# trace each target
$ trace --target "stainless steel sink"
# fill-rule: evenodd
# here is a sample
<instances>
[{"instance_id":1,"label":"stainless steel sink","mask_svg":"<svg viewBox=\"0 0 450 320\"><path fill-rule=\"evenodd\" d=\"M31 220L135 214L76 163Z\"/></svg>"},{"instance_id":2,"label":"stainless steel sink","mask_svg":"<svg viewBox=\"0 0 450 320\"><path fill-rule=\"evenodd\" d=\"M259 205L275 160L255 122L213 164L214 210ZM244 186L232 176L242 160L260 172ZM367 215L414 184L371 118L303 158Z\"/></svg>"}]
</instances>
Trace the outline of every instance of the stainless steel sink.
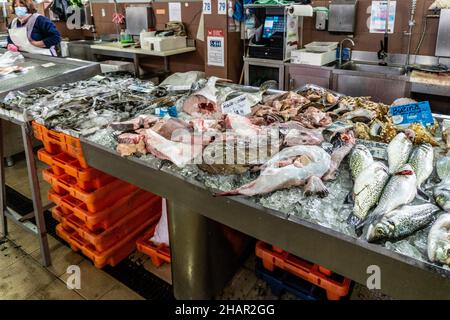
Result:
<instances>
[{"instance_id":1,"label":"stainless steel sink","mask_svg":"<svg viewBox=\"0 0 450 320\"><path fill-rule=\"evenodd\" d=\"M74 40L69 42L69 45L91 45L98 44L102 42L101 40Z\"/></svg>"},{"instance_id":2,"label":"stainless steel sink","mask_svg":"<svg viewBox=\"0 0 450 320\"><path fill-rule=\"evenodd\" d=\"M77 40L73 41L67 42L67 46L68 54L69 57L78 59L82 60L95 61L90 48L91 45L98 44L102 42L101 40Z\"/></svg>"},{"instance_id":3,"label":"stainless steel sink","mask_svg":"<svg viewBox=\"0 0 450 320\"><path fill-rule=\"evenodd\" d=\"M405 75L408 71L402 66L396 66L392 65L384 66L378 64L354 61L350 61L336 68L344 70L364 72L377 73L381 74L394 75Z\"/></svg>"}]
</instances>

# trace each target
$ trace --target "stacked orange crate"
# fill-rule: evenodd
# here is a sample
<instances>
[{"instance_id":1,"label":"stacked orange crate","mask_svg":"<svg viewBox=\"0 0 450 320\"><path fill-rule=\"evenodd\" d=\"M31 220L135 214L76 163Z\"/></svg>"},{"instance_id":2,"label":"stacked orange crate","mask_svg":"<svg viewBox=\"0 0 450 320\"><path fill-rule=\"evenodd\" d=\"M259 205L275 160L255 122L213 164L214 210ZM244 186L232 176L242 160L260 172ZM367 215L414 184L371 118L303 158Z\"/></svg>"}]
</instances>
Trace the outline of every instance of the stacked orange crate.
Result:
<instances>
[{"instance_id":1,"label":"stacked orange crate","mask_svg":"<svg viewBox=\"0 0 450 320\"><path fill-rule=\"evenodd\" d=\"M328 300L338 300L348 295L350 289L351 281L350 279L340 276L321 266L310 262L293 255L279 248L260 241L258 241L256 245L256 256L262 260L263 267L269 271L273 271L277 268L284 270L317 286L325 289Z\"/></svg>"},{"instance_id":2,"label":"stacked orange crate","mask_svg":"<svg viewBox=\"0 0 450 320\"><path fill-rule=\"evenodd\" d=\"M139 189L135 186L113 177L88 166L84 158L79 140L68 135L50 130L34 122L33 127L36 138L43 142L44 148L38 151L38 158L51 167L43 171L44 179L53 186L49 193L49 199L57 205L52 211L53 217L60 222L56 229L58 235L71 245L73 250L80 251L94 262L96 267L101 268L107 264L114 266L131 253L136 247L136 240L151 227L156 225L161 215L161 198L153 194Z\"/></svg>"}]
</instances>

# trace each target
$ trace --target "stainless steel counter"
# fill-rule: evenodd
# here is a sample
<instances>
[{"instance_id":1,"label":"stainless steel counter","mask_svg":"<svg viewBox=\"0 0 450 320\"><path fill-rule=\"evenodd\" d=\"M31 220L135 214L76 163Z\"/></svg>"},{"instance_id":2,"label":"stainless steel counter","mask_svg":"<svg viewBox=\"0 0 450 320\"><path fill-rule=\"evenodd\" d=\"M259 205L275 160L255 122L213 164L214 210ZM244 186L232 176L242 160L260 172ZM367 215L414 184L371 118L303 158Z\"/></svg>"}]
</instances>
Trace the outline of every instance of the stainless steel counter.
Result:
<instances>
[{"instance_id":1,"label":"stainless steel counter","mask_svg":"<svg viewBox=\"0 0 450 320\"><path fill-rule=\"evenodd\" d=\"M22 53L25 58L24 67L35 67L24 73L12 74L0 78L0 98L6 96L10 91L17 90L25 91L36 87L53 86L85 79L100 73L100 67L98 63L78 60L46 56L26 53ZM4 53L5 49L0 49L0 54Z\"/></svg>"},{"instance_id":2,"label":"stainless steel counter","mask_svg":"<svg viewBox=\"0 0 450 320\"><path fill-rule=\"evenodd\" d=\"M395 298L412 299L450 299L450 271L391 251L379 245L369 243L284 213L268 209L254 203L243 197L224 198L215 196L200 183L193 179L186 178L164 167L158 169L158 163L145 162L137 158L122 158L114 151L82 138L83 152L89 164L94 167L168 199L169 207L170 236L172 257L172 276L175 296L179 299L200 299L211 298L228 280L232 272L231 266L230 253L220 242L211 224L216 221L256 238L270 243L308 260L321 265L365 285L369 275L367 271L369 266L378 266L381 271L381 291Z\"/></svg>"}]
</instances>

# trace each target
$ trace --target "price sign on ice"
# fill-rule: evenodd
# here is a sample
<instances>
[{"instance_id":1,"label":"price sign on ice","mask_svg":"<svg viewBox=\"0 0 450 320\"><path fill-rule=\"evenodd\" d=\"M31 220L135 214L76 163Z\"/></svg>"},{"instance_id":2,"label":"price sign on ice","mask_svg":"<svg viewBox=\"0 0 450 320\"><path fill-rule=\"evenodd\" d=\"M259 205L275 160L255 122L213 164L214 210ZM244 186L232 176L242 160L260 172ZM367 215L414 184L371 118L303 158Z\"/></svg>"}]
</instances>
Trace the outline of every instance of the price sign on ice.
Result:
<instances>
[{"instance_id":1,"label":"price sign on ice","mask_svg":"<svg viewBox=\"0 0 450 320\"><path fill-rule=\"evenodd\" d=\"M246 115L251 113L251 109L248 103L247 102L247 98L245 94L244 94L237 97L223 103L222 106L222 112L225 113L233 113L241 115Z\"/></svg>"},{"instance_id":2,"label":"price sign on ice","mask_svg":"<svg viewBox=\"0 0 450 320\"><path fill-rule=\"evenodd\" d=\"M212 7L211 0L203 0L203 14L211 14L212 12Z\"/></svg>"},{"instance_id":3,"label":"price sign on ice","mask_svg":"<svg viewBox=\"0 0 450 320\"><path fill-rule=\"evenodd\" d=\"M413 123L421 123L424 127L434 124L434 119L432 115L430 105L428 101L398 106L394 106L390 107L389 114L390 114L395 125L404 126L408 126Z\"/></svg>"}]
</instances>

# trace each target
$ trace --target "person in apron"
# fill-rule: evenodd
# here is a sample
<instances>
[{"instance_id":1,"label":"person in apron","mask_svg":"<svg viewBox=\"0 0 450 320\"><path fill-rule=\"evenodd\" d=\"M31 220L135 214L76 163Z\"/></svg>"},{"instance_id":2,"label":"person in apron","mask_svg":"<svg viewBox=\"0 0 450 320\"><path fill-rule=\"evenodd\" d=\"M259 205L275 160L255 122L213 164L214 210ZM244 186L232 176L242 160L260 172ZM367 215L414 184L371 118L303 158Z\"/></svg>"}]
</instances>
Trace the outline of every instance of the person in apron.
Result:
<instances>
[{"instance_id":1,"label":"person in apron","mask_svg":"<svg viewBox=\"0 0 450 320\"><path fill-rule=\"evenodd\" d=\"M13 20L8 30L9 35L8 40L8 50L14 51L18 50L38 54L57 56L55 46L59 44L61 40L60 34L50 19L37 13L32 0L14 0L13 5L14 11L16 16Z\"/></svg>"}]
</instances>

